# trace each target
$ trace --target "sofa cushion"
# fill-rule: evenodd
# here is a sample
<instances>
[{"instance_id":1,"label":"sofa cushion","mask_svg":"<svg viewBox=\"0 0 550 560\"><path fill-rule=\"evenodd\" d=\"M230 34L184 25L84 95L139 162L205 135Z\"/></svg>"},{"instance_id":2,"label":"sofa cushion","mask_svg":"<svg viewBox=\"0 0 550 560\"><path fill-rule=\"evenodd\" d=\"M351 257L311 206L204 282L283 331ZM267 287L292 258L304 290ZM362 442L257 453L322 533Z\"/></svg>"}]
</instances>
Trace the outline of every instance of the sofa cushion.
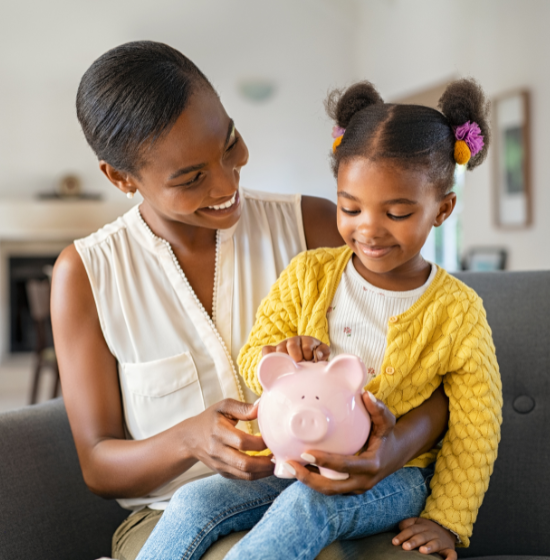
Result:
<instances>
[{"instance_id":1,"label":"sofa cushion","mask_svg":"<svg viewBox=\"0 0 550 560\"><path fill-rule=\"evenodd\" d=\"M56 399L45 404L28 407L0 415L0 560L26 560L33 558L44 560L91 560L111 554L111 535L129 512L121 508L115 501L105 500L94 495L86 488L81 473L75 448L62 399Z\"/></svg>"},{"instance_id":2,"label":"sofa cushion","mask_svg":"<svg viewBox=\"0 0 550 560\"><path fill-rule=\"evenodd\" d=\"M528 556L546 556L550 554L550 532L547 527L550 517L550 478L546 474L550 468L550 339L550 271L531 272L461 273L456 275L476 291L483 299L492 331L502 378L504 399L502 437L494 470L485 499L474 527L470 548L458 551L461 557L496 556L503 558L509 555Z\"/></svg>"}]
</instances>

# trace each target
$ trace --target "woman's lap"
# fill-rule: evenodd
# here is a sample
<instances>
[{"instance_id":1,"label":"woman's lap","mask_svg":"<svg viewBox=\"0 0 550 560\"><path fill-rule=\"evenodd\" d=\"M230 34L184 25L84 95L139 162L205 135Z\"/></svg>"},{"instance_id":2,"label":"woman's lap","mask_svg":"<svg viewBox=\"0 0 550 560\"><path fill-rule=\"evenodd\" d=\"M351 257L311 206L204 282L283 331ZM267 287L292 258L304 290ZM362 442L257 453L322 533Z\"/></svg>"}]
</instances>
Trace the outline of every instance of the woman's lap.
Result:
<instances>
[{"instance_id":1,"label":"woman's lap","mask_svg":"<svg viewBox=\"0 0 550 560\"><path fill-rule=\"evenodd\" d=\"M207 559L218 548L224 548L222 556L216 555L211 558L222 558L230 544L223 540L206 552L211 543L231 532L234 541L236 532L270 523L269 518L275 513L279 516L290 518L286 521L288 532L293 533L292 516L285 516L286 512L294 510L298 504L312 502L306 514L314 517L326 510L330 518L335 515L343 519L337 524L339 533L334 533L333 528L324 536L330 540L319 542L319 551L334 538L356 539L366 534L371 534L392 529L400 519L419 514L427 492L424 482L426 471L421 475L419 469L405 469L389 477L369 493L362 496L335 496L328 498L309 489L302 484L273 477L253 482L230 480L215 476L185 486L176 493L151 539L144 548L143 558L154 558L160 555L166 558L197 558L204 554ZM333 550L327 558L361 558L366 544L361 545L355 555L353 540L345 543L336 543L321 554L320 559ZM400 509L400 500L411 501L411 487L423 486L419 495L412 494L412 500L417 503L410 509ZM261 548L262 534L254 529L243 542L254 542L255 532L260 539L257 544ZM310 530L325 522L320 519L309 519L308 525ZM276 541L286 537L268 526L268 535L274 533ZM364 511L374 511L369 525L362 522L366 517ZM398 552L388 536L388 548L385 553ZM408 492L407 498L399 498L403 491ZM299 517L303 512L293 511ZM281 491L290 486L279 498ZM278 502L282 507L277 513ZM264 516L269 507L270 514Z\"/></svg>"},{"instance_id":2,"label":"woman's lap","mask_svg":"<svg viewBox=\"0 0 550 560\"><path fill-rule=\"evenodd\" d=\"M118 527L112 538L112 557L117 560L135 560L140 551L163 514L163 511L146 508L125 519L122 524Z\"/></svg>"},{"instance_id":3,"label":"woman's lap","mask_svg":"<svg viewBox=\"0 0 550 560\"><path fill-rule=\"evenodd\" d=\"M390 533L383 533L362 539L334 542L323 550L318 556L318 560L426 560L426 556L416 551L405 551L401 548L390 544L395 532ZM162 511L148 510L155 513L149 515L149 523L140 527L133 527L122 532L124 540L118 544L117 549L113 548L112 556L118 560L135 560L140 550L160 518ZM223 560L231 548L248 533L246 532L239 532L228 535L219 540L208 549L202 560ZM122 529L126 522L121 525Z\"/></svg>"}]
</instances>

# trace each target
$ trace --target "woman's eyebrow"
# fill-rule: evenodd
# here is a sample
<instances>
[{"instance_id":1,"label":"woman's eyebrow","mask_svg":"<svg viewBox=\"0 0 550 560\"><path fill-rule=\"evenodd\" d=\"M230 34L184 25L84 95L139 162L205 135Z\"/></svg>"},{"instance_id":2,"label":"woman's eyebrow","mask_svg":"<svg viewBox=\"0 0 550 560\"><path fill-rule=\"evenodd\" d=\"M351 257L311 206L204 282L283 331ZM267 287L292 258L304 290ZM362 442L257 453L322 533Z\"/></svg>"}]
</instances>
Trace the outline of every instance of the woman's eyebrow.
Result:
<instances>
[{"instance_id":1,"label":"woman's eyebrow","mask_svg":"<svg viewBox=\"0 0 550 560\"><path fill-rule=\"evenodd\" d=\"M201 163L203 164L198 164L179 169L173 173L168 177L169 182L170 181L182 175L196 171L202 169L206 166L206 163Z\"/></svg>"},{"instance_id":2,"label":"woman's eyebrow","mask_svg":"<svg viewBox=\"0 0 550 560\"><path fill-rule=\"evenodd\" d=\"M170 181L175 179L182 175L203 169L206 165L206 163L201 163L182 168L176 171L169 176L168 179ZM229 124L224 144L226 147L233 133L235 128L234 122L231 118Z\"/></svg>"}]
</instances>

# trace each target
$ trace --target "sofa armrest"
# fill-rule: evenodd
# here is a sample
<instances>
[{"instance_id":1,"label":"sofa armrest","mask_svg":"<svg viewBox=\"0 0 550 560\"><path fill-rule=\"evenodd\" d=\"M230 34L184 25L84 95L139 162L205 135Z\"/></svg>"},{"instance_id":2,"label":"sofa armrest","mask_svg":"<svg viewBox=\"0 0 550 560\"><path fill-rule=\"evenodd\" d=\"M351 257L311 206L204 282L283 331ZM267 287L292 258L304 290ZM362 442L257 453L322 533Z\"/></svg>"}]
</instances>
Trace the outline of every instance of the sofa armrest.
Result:
<instances>
[{"instance_id":1,"label":"sofa armrest","mask_svg":"<svg viewBox=\"0 0 550 560\"><path fill-rule=\"evenodd\" d=\"M129 513L112 500L105 500L91 493L84 483L62 398L47 403L28 407L0 415L0 559L27 560L34 557L43 560L92 560L102 556L111 556L111 537L117 527Z\"/></svg>"}]
</instances>

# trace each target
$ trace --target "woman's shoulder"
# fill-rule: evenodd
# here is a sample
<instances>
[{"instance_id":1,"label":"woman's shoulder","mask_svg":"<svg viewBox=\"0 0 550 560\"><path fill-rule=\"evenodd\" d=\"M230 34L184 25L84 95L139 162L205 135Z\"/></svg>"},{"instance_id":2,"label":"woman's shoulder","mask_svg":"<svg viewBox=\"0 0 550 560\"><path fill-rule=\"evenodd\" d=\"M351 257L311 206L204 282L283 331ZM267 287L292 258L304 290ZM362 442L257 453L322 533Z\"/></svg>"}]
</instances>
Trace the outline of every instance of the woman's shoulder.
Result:
<instances>
[{"instance_id":1,"label":"woman's shoulder","mask_svg":"<svg viewBox=\"0 0 550 560\"><path fill-rule=\"evenodd\" d=\"M107 240L114 237L127 230L129 223L139 215L138 207L136 206L112 222L103 226L98 230L92 233L86 237L75 240L74 244L77 250L89 249L95 246L103 243Z\"/></svg>"},{"instance_id":2,"label":"woman's shoulder","mask_svg":"<svg viewBox=\"0 0 550 560\"><path fill-rule=\"evenodd\" d=\"M278 193L240 188L240 192L242 197L247 201L256 202L262 204L266 204L299 205L301 202L302 195L297 193L292 194L284 193Z\"/></svg>"}]
</instances>

